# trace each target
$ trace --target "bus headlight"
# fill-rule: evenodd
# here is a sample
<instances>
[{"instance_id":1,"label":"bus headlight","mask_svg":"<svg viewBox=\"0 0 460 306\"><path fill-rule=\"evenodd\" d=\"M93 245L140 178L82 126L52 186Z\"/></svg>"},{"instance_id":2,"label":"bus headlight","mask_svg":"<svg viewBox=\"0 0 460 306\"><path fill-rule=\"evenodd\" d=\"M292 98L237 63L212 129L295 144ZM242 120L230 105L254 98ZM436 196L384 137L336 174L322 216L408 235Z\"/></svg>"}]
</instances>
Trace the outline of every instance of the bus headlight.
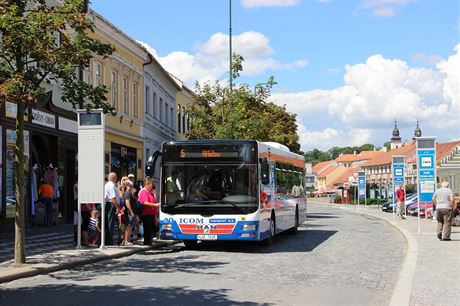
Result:
<instances>
[{"instance_id":1,"label":"bus headlight","mask_svg":"<svg viewBox=\"0 0 460 306\"><path fill-rule=\"evenodd\" d=\"M171 224L162 224L162 230L172 230L172 228Z\"/></svg>"},{"instance_id":2,"label":"bus headlight","mask_svg":"<svg viewBox=\"0 0 460 306\"><path fill-rule=\"evenodd\" d=\"M256 225L254 224L245 224L244 226L243 224L242 230L247 230L245 231L252 230L256 230Z\"/></svg>"}]
</instances>

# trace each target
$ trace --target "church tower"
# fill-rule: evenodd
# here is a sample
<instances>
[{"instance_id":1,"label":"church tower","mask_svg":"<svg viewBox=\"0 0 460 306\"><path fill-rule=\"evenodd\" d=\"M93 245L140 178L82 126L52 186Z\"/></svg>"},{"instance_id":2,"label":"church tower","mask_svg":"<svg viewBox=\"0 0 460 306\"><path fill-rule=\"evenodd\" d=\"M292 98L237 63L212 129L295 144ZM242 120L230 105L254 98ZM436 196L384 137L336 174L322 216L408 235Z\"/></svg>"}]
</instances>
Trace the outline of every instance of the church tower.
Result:
<instances>
[{"instance_id":1,"label":"church tower","mask_svg":"<svg viewBox=\"0 0 460 306\"><path fill-rule=\"evenodd\" d=\"M397 126L397 123L395 119L395 125L392 133L391 144L391 150L395 149L396 148L402 147L402 143L399 130Z\"/></svg>"},{"instance_id":2,"label":"church tower","mask_svg":"<svg viewBox=\"0 0 460 306\"><path fill-rule=\"evenodd\" d=\"M414 138L413 138L415 141L415 137L420 137L422 136L422 132L419 126L419 121L417 118L417 125L414 132Z\"/></svg>"}]
</instances>

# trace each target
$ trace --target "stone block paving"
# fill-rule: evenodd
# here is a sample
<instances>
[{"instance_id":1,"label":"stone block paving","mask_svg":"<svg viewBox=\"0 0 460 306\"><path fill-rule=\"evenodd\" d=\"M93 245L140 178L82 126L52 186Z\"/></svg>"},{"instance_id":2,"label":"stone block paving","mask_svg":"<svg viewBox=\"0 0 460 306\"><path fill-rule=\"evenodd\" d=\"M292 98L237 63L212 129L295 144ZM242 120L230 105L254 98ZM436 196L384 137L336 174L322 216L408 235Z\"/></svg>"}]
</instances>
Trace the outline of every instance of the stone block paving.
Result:
<instances>
[{"instance_id":1,"label":"stone block paving","mask_svg":"<svg viewBox=\"0 0 460 306\"><path fill-rule=\"evenodd\" d=\"M460 226L452 227L451 241L439 241L436 235L436 223L433 219L418 218L413 216L409 216L404 220L394 217L392 213L381 212L377 206L362 208L344 206L345 209L358 210L367 214L377 216L384 219L405 230L413 236L417 244L417 251L416 265L413 277L412 287L410 295L410 305L418 306L431 305L444 306L459 305L460 297L459 293L460 267Z\"/></svg>"}]
</instances>

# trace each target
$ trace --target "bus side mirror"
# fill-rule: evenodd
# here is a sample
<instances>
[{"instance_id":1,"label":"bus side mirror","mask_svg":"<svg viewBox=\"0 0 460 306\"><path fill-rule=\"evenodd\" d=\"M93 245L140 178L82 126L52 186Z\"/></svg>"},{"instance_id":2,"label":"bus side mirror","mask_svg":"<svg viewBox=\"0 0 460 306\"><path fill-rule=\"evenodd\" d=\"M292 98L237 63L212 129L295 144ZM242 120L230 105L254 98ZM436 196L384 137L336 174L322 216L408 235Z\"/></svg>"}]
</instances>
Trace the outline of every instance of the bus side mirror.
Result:
<instances>
[{"instance_id":1,"label":"bus side mirror","mask_svg":"<svg viewBox=\"0 0 460 306\"><path fill-rule=\"evenodd\" d=\"M161 154L161 152L160 151L156 151L147 159L145 171L145 176L148 177L153 178L154 176L155 166L158 158Z\"/></svg>"},{"instance_id":2,"label":"bus side mirror","mask_svg":"<svg viewBox=\"0 0 460 306\"><path fill-rule=\"evenodd\" d=\"M269 171L269 165L268 161L266 157L263 157L259 159L261 171L261 182L264 186L265 185L269 184L270 180Z\"/></svg>"}]
</instances>

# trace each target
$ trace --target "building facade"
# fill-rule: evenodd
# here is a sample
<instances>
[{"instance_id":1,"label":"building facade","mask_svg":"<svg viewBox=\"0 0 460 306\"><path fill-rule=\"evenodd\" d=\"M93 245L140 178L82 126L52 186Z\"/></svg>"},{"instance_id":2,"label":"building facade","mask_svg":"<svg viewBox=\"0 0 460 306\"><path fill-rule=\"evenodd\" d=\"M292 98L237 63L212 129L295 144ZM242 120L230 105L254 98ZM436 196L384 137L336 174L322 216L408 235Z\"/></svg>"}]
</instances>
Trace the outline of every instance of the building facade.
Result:
<instances>
[{"instance_id":1,"label":"building facade","mask_svg":"<svg viewBox=\"0 0 460 306\"><path fill-rule=\"evenodd\" d=\"M110 57L104 58L96 57L92 60L89 70L85 75L86 80L94 85L105 85L108 90L108 101L116 108L117 116L106 115L105 140L105 173L116 172L119 178L133 173L138 180L143 179L144 151L143 124L144 120L144 73L144 65L149 59L147 50L100 15L91 10L88 14L95 24L93 36L105 43L110 43L115 46L116 50Z\"/></svg>"},{"instance_id":2,"label":"building facade","mask_svg":"<svg viewBox=\"0 0 460 306\"><path fill-rule=\"evenodd\" d=\"M163 67L158 62L152 55L149 55L149 61L144 66L144 123L143 127L144 149L144 153L146 159L156 151L160 150L161 146L164 141L172 141L176 139L176 112L177 106L176 99L177 93L182 89L179 85ZM160 174L158 164L154 174L154 183L159 184Z\"/></svg>"}]
</instances>

